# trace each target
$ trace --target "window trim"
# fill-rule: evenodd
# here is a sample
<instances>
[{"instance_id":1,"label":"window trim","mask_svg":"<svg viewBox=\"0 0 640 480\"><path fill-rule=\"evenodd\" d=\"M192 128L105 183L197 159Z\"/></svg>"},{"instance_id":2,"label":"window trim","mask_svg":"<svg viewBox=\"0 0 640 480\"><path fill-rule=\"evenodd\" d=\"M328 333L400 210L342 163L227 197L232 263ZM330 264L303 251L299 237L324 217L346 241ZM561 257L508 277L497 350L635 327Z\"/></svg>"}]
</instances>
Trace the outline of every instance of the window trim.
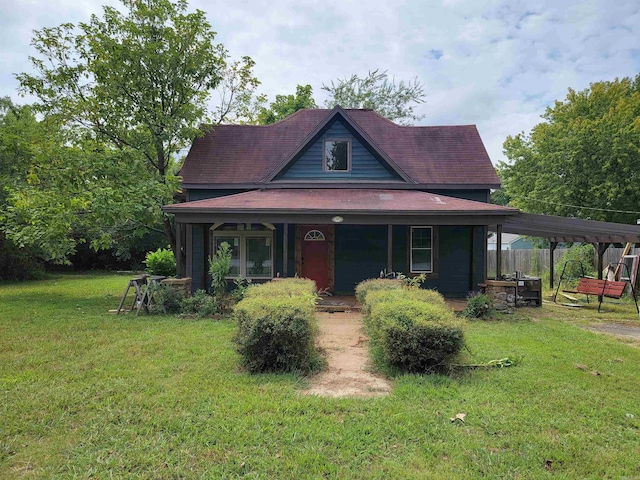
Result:
<instances>
[{"instance_id":1,"label":"window trim","mask_svg":"<svg viewBox=\"0 0 640 480\"><path fill-rule=\"evenodd\" d=\"M239 273L243 278L255 280L262 280L274 278L275 262L275 239L274 232L270 230L266 231L253 231L223 230L219 231L215 230L211 232L211 250L210 255L212 258L215 253L216 243L216 237L239 237L240 241L239 250ZM250 237L253 238L265 238L270 240L270 246L271 262L269 275L247 275L246 261L247 259L247 244L246 239ZM228 275L226 279L235 279L238 275Z\"/></svg>"},{"instance_id":2,"label":"window trim","mask_svg":"<svg viewBox=\"0 0 640 480\"><path fill-rule=\"evenodd\" d=\"M315 229L311 229L313 230L310 230L305 234L304 241L326 241L326 239L324 233L319 230ZM312 233L316 234L316 233L320 235L315 235L311 236Z\"/></svg>"},{"instance_id":3,"label":"window trim","mask_svg":"<svg viewBox=\"0 0 640 480\"><path fill-rule=\"evenodd\" d=\"M346 173L351 172L352 166L352 139L350 138L329 137L323 139L322 146L322 167L324 172L333 173ZM343 170L338 170L334 169L332 170L327 168L326 145L327 142L345 142L348 144L347 149L347 169Z\"/></svg>"},{"instance_id":4,"label":"window trim","mask_svg":"<svg viewBox=\"0 0 640 480\"><path fill-rule=\"evenodd\" d=\"M435 273L434 254L434 246L435 238L434 231L435 231L433 226L426 226L423 225L419 226L411 226L409 236L409 269L410 273L414 273L419 274L423 273L427 274L431 274ZM418 248L418 250L430 250L430 260L431 270L418 270L414 269L413 264L413 231L418 228L423 229L429 229L431 232L431 247L427 249L428 248Z\"/></svg>"}]
</instances>

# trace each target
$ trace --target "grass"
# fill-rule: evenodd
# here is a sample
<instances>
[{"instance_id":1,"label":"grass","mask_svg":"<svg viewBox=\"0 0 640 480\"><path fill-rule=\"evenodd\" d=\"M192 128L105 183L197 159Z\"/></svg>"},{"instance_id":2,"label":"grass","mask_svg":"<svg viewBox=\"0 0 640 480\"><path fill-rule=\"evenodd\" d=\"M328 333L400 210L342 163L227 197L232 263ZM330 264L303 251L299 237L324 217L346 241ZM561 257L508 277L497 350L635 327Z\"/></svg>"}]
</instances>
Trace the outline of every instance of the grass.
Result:
<instances>
[{"instance_id":1,"label":"grass","mask_svg":"<svg viewBox=\"0 0 640 480\"><path fill-rule=\"evenodd\" d=\"M306 397L299 393L308 380L295 375L250 375L239 370L239 360L230 341L235 325L229 320L186 320L168 316L116 316L106 313L117 306L128 277L105 274L55 276L45 281L0 285L0 478L409 478L640 478L640 380L638 370L640 349L573 326L571 316L593 315L590 311L544 306L508 321L469 322L466 327L470 352L465 360L476 363L502 357L523 355L522 364L512 368L470 371L456 377L407 375L396 377L392 396L368 399L341 399ZM448 420L459 413L466 413L465 423ZM605 312L594 318L606 320L612 316ZM567 318L555 318L559 311Z\"/></svg>"}]
</instances>

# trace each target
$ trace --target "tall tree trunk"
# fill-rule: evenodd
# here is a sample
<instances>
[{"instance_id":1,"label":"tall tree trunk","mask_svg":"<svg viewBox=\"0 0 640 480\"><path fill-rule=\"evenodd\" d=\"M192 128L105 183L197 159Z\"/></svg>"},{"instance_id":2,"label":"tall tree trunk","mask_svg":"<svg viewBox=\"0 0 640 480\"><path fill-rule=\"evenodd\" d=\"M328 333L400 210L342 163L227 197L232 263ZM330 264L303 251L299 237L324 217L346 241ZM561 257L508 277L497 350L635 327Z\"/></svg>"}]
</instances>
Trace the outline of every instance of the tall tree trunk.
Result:
<instances>
[{"instance_id":1,"label":"tall tree trunk","mask_svg":"<svg viewBox=\"0 0 640 480\"><path fill-rule=\"evenodd\" d=\"M176 253L176 236L175 232L174 227L171 222L169 217L165 214L163 217L163 227L164 233L169 243L174 254Z\"/></svg>"}]
</instances>

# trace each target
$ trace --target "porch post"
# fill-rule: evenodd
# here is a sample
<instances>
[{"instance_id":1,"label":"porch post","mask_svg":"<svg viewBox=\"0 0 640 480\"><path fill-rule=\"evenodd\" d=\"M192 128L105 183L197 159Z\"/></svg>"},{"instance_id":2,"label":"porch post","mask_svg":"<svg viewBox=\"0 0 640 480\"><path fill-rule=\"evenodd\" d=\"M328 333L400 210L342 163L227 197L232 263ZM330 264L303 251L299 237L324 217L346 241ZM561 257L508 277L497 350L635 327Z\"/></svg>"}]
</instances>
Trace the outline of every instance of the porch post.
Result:
<instances>
[{"instance_id":1,"label":"porch post","mask_svg":"<svg viewBox=\"0 0 640 480\"><path fill-rule=\"evenodd\" d=\"M554 287L554 252L559 242L555 242L551 241L550 244L550 262L549 266L550 274L550 288L553 289Z\"/></svg>"},{"instance_id":2,"label":"porch post","mask_svg":"<svg viewBox=\"0 0 640 480\"><path fill-rule=\"evenodd\" d=\"M390 223L388 226L387 239L388 243L387 248L387 273L391 273L393 270L392 252L393 252L393 227Z\"/></svg>"},{"instance_id":3,"label":"porch post","mask_svg":"<svg viewBox=\"0 0 640 480\"><path fill-rule=\"evenodd\" d=\"M496 280L499 280L501 276L501 270L502 264L501 266L502 236L502 225L497 225L496 230Z\"/></svg>"},{"instance_id":4,"label":"porch post","mask_svg":"<svg viewBox=\"0 0 640 480\"><path fill-rule=\"evenodd\" d=\"M288 232L289 224L284 222L283 227L284 231L283 232L283 267L282 276L287 278L288 274Z\"/></svg>"},{"instance_id":5,"label":"porch post","mask_svg":"<svg viewBox=\"0 0 640 480\"><path fill-rule=\"evenodd\" d=\"M185 250L186 254L186 277L192 277L192 285L194 285L193 272L193 267L192 269L193 261L193 253L192 255L193 247L193 231L192 224L186 224L186 246Z\"/></svg>"},{"instance_id":6,"label":"porch post","mask_svg":"<svg viewBox=\"0 0 640 480\"><path fill-rule=\"evenodd\" d=\"M176 250L175 254L176 258L176 270L177 278L183 278L183 260L182 262L183 257L182 248L183 248L182 243L182 225L179 221L175 223L176 229Z\"/></svg>"}]
</instances>

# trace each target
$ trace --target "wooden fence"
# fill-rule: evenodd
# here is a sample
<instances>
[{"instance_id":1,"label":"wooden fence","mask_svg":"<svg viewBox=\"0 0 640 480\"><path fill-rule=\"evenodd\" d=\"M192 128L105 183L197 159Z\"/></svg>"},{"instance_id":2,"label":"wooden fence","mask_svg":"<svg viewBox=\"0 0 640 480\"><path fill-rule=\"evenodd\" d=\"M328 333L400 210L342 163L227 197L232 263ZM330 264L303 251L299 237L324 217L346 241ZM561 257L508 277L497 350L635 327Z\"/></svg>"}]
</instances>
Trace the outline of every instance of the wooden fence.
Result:
<instances>
[{"instance_id":1,"label":"wooden fence","mask_svg":"<svg viewBox=\"0 0 640 480\"><path fill-rule=\"evenodd\" d=\"M502 273L506 274L518 271L528 275L540 276L549 270L549 263L550 253L549 249L520 249L516 250L502 250ZM610 263L618 263L623 252L624 248L608 248L603 257L603 264L605 267ZM495 276L496 268L496 251L491 249L488 253L488 277ZM567 249L563 248L557 248L554 253L555 268L557 275L562 266L559 261L564 253ZM640 255L640 248L632 248L628 255Z\"/></svg>"}]
</instances>

